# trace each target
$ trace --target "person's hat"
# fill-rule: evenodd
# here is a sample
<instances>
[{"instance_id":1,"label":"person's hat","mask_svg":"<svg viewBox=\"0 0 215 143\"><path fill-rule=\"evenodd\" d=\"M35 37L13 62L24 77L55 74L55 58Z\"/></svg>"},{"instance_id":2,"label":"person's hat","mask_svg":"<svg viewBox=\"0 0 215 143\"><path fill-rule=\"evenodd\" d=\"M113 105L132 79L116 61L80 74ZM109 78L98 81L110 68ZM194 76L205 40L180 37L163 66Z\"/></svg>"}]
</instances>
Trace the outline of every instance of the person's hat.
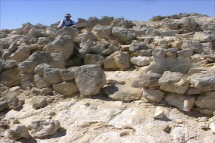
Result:
<instances>
[{"instance_id":1,"label":"person's hat","mask_svg":"<svg viewBox=\"0 0 215 143\"><path fill-rule=\"evenodd\" d=\"M70 17L72 16L68 13L64 16L66 17Z\"/></svg>"}]
</instances>

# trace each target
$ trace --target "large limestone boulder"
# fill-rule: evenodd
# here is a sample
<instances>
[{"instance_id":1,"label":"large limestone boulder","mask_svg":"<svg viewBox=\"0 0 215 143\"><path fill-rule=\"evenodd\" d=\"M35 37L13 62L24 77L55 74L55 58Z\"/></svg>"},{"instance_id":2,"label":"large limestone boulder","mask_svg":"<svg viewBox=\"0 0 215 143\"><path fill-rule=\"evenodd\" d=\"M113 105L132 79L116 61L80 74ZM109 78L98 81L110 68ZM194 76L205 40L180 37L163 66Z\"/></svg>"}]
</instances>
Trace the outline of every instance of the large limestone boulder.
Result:
<instances>
[{"instance_id":1,"label":"large limestone boulder","mask_svg":"<svg viewBox=\"0 0 215 143\"><path fill-rule=\"evenodd\" d=\"M85 28L86 26L86 20L81 18L78 18L78 22L76 23L76 27L79 28Z\"/></svg>"},{"instance_id":2,"label":"large limestone boulder","mask_svg":"<svg viewBox=\"0 0 215 143\"><path fill-rule=\"evenodd\" d=\"M142 96L146 98L148 100L152 102L159 102L157 103L161 102L164 96L164 92L160 91L161 90L149 89L143 89L143 91Z\"/></svg>"},{"instance_id":3,"label":"large limestone boulder","mask_svg":"<svg viewBox=\"0 0 215 143\"><path fill-rule=\"evenodd\" d=\"M40 64L44 63L48 63L49 64L53 63L53 59L50 54L50 53L42 51L38 51L38 52L33 53L29 58L19 64L18 67L21 71L29 72L33 72L35 67Z\"/></svg>"},{"instance_id":4,"label":"large limestone boulder","mask_svg":"<svg viewBox=\"0 0 215 143\"><path fill-rule=\"evenodd\" d=\"M112 33L112 26L107 26L109 25L106 26L96 25L92 30L93 33L99 37L103 39L109 39Z\"/></svg>"},{"instance_id":5,"label":"large limestone boulder","mask_svg":"<svg viewBox=\"0 0 215 143\"><path fill-rule=\"evenodd\" d=\"M9 47L8 50L12 53L14 53L18 48L17 44L14 42L12 42Z\"/></svg>"},{"instance_id":6,"label":"large limestone boulder","mask_svg":"<svg viewBox=\"0 0 215 143\"><path fill-rule=\"evenodd\" d=\"M79 34L78 37L77 36L75 40L79 42L87 42L88 40L91 41L96 41L97 39L97 37L91 32L85 30L85 31L82 32L84 33Z\"/></svg>"},{"instance_id":7,"label":"large limestone boulder","mask_svg":"<svg viewBox=\"0 0 215 143\"><path fill-rule=\"evenodd\" d=\"M103 63L104 57L98 54L86 54L84 60L84 64L95 64L102 65Z\"/></svg>"},{"instance_id":8,"label":"large limestone boulder","mask_svg":"<svg viewBox=\"0 0 215 143\"><path fill-rule=\"evenodd\" d=\"M18 110L16 109L21 109L24 103L24 101L23 100L19 100L15 95L8 95L5 97L5 101L8 103L8 107L11 109Z\"/></svg>"},{"instance_id":9,"label":"large limestone boulder","mask_svg":"<svg viewBox=\"0 0 215 143\"><path fill-rule=\"evenodd\" d=\"M41 76L43 76L44 69L47 68L51 68L51 65L44 63L43 64L39 64L39 65L35 67L34 72L40 75Z\"/></svg>"},{"instance_id":10,"label":"large limestone boulder","mask_svg":"<svg viewBox=\"0 0 215 143\"><path fill-rule=\"evenodd\" d=\"M132 57L130 61L131 61L132 64L139 66L146 66L150 64L150 59L148 57L144 56L138 56L136 57Z\"/></svg>"},{"instance_id":11,"label":"large limestone boulder","mask_svg":"<svg viewBox=\"0 0 215 143\"><path fill-rule=\"evenodd\" d=\"M215 108L215 92L209 92L204 94L200 96L199 95L195 103L196 106L200 108L212 110L212 112Z\"/></svg>"},{"instance_id":12,"label":"large limestone boulder","mask_svg":"<svg viewBox=\"0 0 215 143\"><path fill-rule=\"evenodd\" d=\"M35 74L34 77L34 82L36 87L41 89L47 87L49 87L51 85L43 78L44 77L38 74Z\"/></svg>"},{"instance_id":13,"label":"large limestone boulder","mask_svg":"<svg viewBox=\"0 0 215 143\"><path fill-rule=\"evenodd\" d=\"M4 84L9 87L15 86L19 84L20 82L20 78L19 74L20 70L17 68L13 68L5 70L0 74L0 79L3 83Z\"/></svg>"},{"instance_id":14,"label":"large limestone boulder","mask_svg":"<svg viewBox=\"0 0 215 143\"><path fill-rule=\"evenodd\" d=\"M124 52L116 52L116 55L113 57L115 62L117 66L120 70L123 70L130 67L130 57L128 53Z\"/></svg>"},{"instance_id":15,"label":"large limestone boulder","mask_svg":"<svg viewBox=\"0 0 215 143\"><path fill-rule=\"evenodd\" d=\"M74 49L73 37L70 35L60 35L58 36L57 36L55 40L50 44L44 47L44 50L50 53L59 53L59 52L63 53L63 56L65 61L68 60L73 53Z\"/></svg>"},{"instance_id":16,"label":"large limestone boulder","mask_svg":"<svg viewBox=\"0 0 215 143\"><path fill-rule=\"evenodd\" d=\"M91 52L91 48L95 45L90 41L84 41L80 43L79 46L80 46L79 53L84 56L87 54L89 54Z\"/></svg>"},{"instance_id":17,"label":"large limestone boulder","mask_svg":"<svg viewBox=\"0 0 215 143\"><path fill-rule=\"evenodd\" d=\"M45 119L47 120L34 121L30 124L28 128L31 130L31 135L36 138L43 138L48 136L51 135L55 134L60 127L60 125L59 121L55 120L51 120Z\"/></svg>"},{"instance_id":18,"label":"large limestone boulder","mask_svg":"<svg viewBox=\"0 0 215 143\"><path fill-rule=\"evenodd\" d=\"M133 38L134 40L135 34L132 33L125 28L121 27L113 27L112 30L112 35L117 38L120 42L125 43L130 42Z\"/></svg>"},{"instance_id":19,"label":"large limestone boulder","mask_svg":"<svg viewBox=\"0 0 215 143\"><path fill-rule=\"evenodd\" d=\"M60 71L60 75L63 81L70 81L75 79L75 70L78 68L76 67L71 67L67 69L61 69Z\"/></svg>"},{"instance_id":20,"label":"large limestone boulder","mask_svg":"<svg viewBox=\"0 0 215 143\"><path fill-rule=\"evenodd\" d=\"M112 55L111 55L107 57L106 58L103 62L104 66L104 69L111 70L117 70L118 68L118 67L115 62Z\"/></svg>"},{"instance_id":21,"label":"large limestone boulder","mask_svg":"<svg viewBox=\"0 0 215 143\"><path fill-rule=\"evenodd\" d=\"M40 45L45 45L54 40L52 38L44 37L40 37L39 39L38 37L38 41L37 44Z\"/></svg>"},{"instance_id":22,"label":"large limestone boulder","mask_svg":"<svg viewBox=\"0 0 215 143\"><path fill-rule=\"evenodd\" d=\"M183 19L182 22L182 26L185 30L190 31L196 30L195 29L197 25L197 24L193 18L188 17L188 18Z\"/></svg>"},{"instance_id":23,"label":"large limestone boulder","mask_svg":"<svg viewBox=\"0 0 215 143\"><path fill-rule=\"evenodd\" d=\"M58 83L62 82L62 80L60 74L60 69L56 68L45 68L43 74L45 80L50 84Z\"/></svg>"},{"instance_id":24,"label":"large limestone boulder","mask_svg":"<svg viewBox=\"0 0 215 143\"><path fill-rule=\"evenodd\" d=\"M195 88L200 91L204 92L215 91L215 74L211 73L212 74L208 74L196 73L190 76L190 80L191 86Z\"/></svg>"},{"instance_id":25,"label":"large limestone boulder","mask_svg":"<svg viewBox=\"0 0 215 143\"><path fill-rule=\"evenodd\" d=\"M55 91L67 96L73 95L73 94L78 92L79 90L75 82L73 81L67 81L69 82L64 82L57 84L53 84L53 86L52 86Z\"/></svg>"},{"instance_id":26,"label":"large limestone boulder","mask_svg":"<svg viewBox=\"0 0 215 143\"><path fill-rule=\"evenodd\" d=\"M58 36L56 37L65 35L69 35L72 37L70 37L72 41L77 37L79 33L77 29L72 27L64 26L66 27L62 27L64 28L57 30L59 31L54 32L57 33L54 35Z\"/></svg>"},{"instance_id":27,"label":"large limestone boulder","mask_svg":"<svg viewBox=\"0 0 215 143\"><path fill-rule=\"evenodd\" d=\"M114 100L118 100L127 102L131 101L138 100L141 98L142 90L138 88L130 87L130 86L126 84L125 85L115 84L117 85L108 86L104 88L105 94L109 97Z\"/></svg>"},{"instance_id":28,"label":"large limestone boulder","mask_svg":"<svg viewBox=\"0 0 215 143\"><path fill-rule=\"evenodd\" d=\"M45 33L43 33L42 29L38 29L35 27L31 28L29 31L29 35L34 38L38 38L44 36Z\"/></svg>"},{"instance_id":29,"label":"large limestone boulder","mask_svg":"<svg viewBox=\"0 0 215 143\"><path fill-rule=\"evenodd\" d=\"M192 109L195 103L195 97L191 96L178 94L172 93L169 94L165 96L165 101L169 104L175 106L181 110L189 112L187 111L190 111Z\"/></svg>"},{"instance_id":30,"label":"large limestone boulder","mask_svg":"<svg viewBox=\"0 0 215 143\"><path fill-rule=\"evenodd\" d=\"M86 24L86 27L88 31L91 31L95 25L99 24L99 22L98 18L94 17L89 17Z\"/></svg>"},{"instance_id":31,"label":"large limestone boulder","mask_svg":"<svg viewBox=\"0 0 215 143\"><path fill-rule=\"evenodd\" d=\"M130 67L130 57L128 53L126 52L117 51L115 52L109 56L107 57L106 58L103 62L104 64L104 68L107 69L115 70L118 69L123 70Z\"/></svg>"},{"instance_id":32,"label":"large limestone boulder","mask_svg":"<svg viewBox=\"0 0 215 143\"><path fill-rule=\"evenodd\" d=\"M111 25L114 19L113 17L103 16L99 19L99 24L102 25Z\"/></svg>"},{"instance_id":33,"label":"large limestone boulder","mask_svg":"<svg viewBox=\"0 0 215 143\"><path fill-rule=\"evenodd\" d=\"M17 61L15 60L5 60L7 61L1 60L1 63L2 67L0 68L6 69L10 69L18 67L17 66Z\"/></svg>"},{"instance_id":34,"label":"large limestone boulder","mask_svg":"<svg viewBox=\"0 0 215 143\"><path fill-rule=\"evenodd\" d=\"M184 49L179 51L178 50L177 55L180 57L187 58L192 56L193 54L193 50L191 49Z\"/></svg>"},{"instance_id":35,"label":"large limestone boulder","mask_svg":"<svg viewBox=\"0 0 215 143\"><path fill-rule=\"evenodd\" d=\"M7 102L3 100L4 101L0 101L0 111L3 111L9 108L8 105L8 103Z\"/></svg>"},{"instance_id":36,"label":"large limestone boulder","mask_svg":"<svg viewBox=\"0 0 215 143\"><path fill-rule=\"evenodd\" d=\"M175 93L184 94L187 90L189 85L189 81L186 76L185 76L182 74L178 72L175 72L165 71L161 77L158 82L159 82L160 88L161 90Z\"/></svg>"},{"instance_id":37,"label":"large limestone boulder","mask_svg":"<svg viewBox=\"0 0 215 143\"><path fill-rule=\"evenodd\" d=\"M194 36L194 40L200 41L206 43L204 42L208 42L212 41L213 37L213 36L205 32L195 32Z\"/></svg>"},{"instance_id":38,"label":"large limestone boulder","mask_svg":"<svg viewBox=\"0 0 215 143\"><path fill-rule=\"evenodd\" d=\"M158 81L161 76L161 74L153 73L144 73L146 74L141 74L138 81L138 85L142 87L152 88L156 87L160 86L159 85Z\"/></svg>"},{"instance_id":39,"label":"large limestone boulder","mask_svg":"<svg viewBox=\"0 0 215 143\"><path fill-rule=\"evenodd\" d=\"M76 71L75 72L75 80L78 87L80 91L81 95L85 96L89 96L98 94L101 88L104 86L106 79L104 72L100 66L96 65L86 65L78 67Z\"/></svg>"},{"instance_id":40,"label":"large limestone boulder","mask_svg":"<svg viewBox=\"0 0 215 143\"><path fill-rule=\"evenodd\" d=\"M31 103L32 101L32 107L35 109L39 109L44 107L48 105L47 101L47 97L43 96L35 96L33 97Z\"/></svg>"},{"instance_id":41,"label":"large limestone boulder","mask_svg":"<svg viewBox=\"0 0 215 143\"><path fill-rule=\"evenodd\" d=\"M144 42L141 42L136 41L132 42L132 43L129 47L129 51L134 52L141 50L147 50L148 48Z\"/></svg>"},{"instance_id":42,"label":"large limestone boulder","mask_svg":"<svg viewBox=\"0 0 215 143\"><path fill-rule=\"evenodd\" d=\"M9 129L8 133L8 137L13 140L18 140L23 138L26 139L30 138L30 135L27 128L23 125L21 124L15 124Z\"/></svg>"},{"instance_id":43,"label":"large limestone boulder","mask_svg":"<svg viewBox=\"0 0 215 143\"><path fill-rule=\"evenodd\" d=\"M165 71L180 72L185 74L188 73L189 70L192 66L192 62L190 58L186 58L178 57L177 58L171 57L164 57L166 56L161 53L157 55L158 56L153 55L153 59L154 61L150 63L149 68L148 66L148 71L156 73L160 73L161 74ZM153 52L152 54L154 54Z\"/></svg>"},{"instance_id":44,"label":"large limestone boulder","mask_svg":"<svg viewBox=\"0 0 215 143\"><path fill-rule=\"evenodd\" d=\"M27 47L21 47L17 49L15 53L10 55L10 59L17 60L15 61L21 62L25 60L29 57L31 53L29 48Z\"/></svg>"},{"instance_id":45,"label":"large limestone boulder","mask_svg":"<svg viewBox=\"0 0 215 143\"><path fill-rule=\"evenodd\" d=\"M181 49L192 49L194 54L197 53L202 53L203 49L203 45L198 41L192 40L186 40L188 41L184 41L181 47Z\"/></svg>"}]
</instances>

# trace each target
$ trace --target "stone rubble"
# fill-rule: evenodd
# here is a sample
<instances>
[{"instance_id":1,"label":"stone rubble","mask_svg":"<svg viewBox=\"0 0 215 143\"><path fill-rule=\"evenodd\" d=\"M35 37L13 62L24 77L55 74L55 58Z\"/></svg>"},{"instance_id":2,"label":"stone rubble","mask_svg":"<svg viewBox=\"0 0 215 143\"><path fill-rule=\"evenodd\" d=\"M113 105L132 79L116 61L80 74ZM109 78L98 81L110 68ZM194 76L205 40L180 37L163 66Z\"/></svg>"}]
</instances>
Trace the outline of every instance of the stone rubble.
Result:
<instances>
[{"instance_id":1,"label":"stone rubble","mask_svg":"<svg viewBox=\"0 0 215 143\"><path fill-rule=\"evenodd\" d=\"M188 14L182 13L177 15L167 16L157 16L148 21L129 21L122 18L116 18L104 16L100 18L92 17L86 20L79 18L76 28L66 27L60 29L56 27L58 23L47 26L41 24L33 25L29 23L23 24L21 28L10 30L6 29L0 30L0 142L61 142L141 142L188 142L192 143L201 142L215 143L215 126L214 122L215 98L215 18L195 13Z\"/></svg>"}]
</instances>

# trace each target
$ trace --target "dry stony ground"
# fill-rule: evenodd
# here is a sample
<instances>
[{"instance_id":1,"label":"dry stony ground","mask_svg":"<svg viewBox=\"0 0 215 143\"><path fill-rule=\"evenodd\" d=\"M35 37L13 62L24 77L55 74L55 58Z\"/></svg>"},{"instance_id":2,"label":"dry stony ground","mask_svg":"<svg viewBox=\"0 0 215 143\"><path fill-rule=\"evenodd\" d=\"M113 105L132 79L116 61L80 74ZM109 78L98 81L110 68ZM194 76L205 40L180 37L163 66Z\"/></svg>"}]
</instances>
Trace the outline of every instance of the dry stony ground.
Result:
<instances>
[{"instance_id":1,"label":"dry stony ground","mask_svg":"<svg viewBox=\"0 0 215 143\"><path fill-rule=\"evenodd\" d=\"M31 138L27 140L19 141L21 142L32 143L52 143L56 142L63 143L105 143L112 143L116 142L121 143L179 143L185 142L190 143L215 143L215 137L210 130L203 130L202 126L210 122L213 117L201 117L196 111L192 111L192 113L184 113L175 108L165 105L165 110L167 110L166 118L161 120L155 119L153 115L157 106L164 106L164 102L159 105L154 105L143 99L128 103L124 103L120 101L112 101L105 97L101 96L93 97L95 99L89 98L81 99L77 97L69 98L62 98L62 96L58 95L50 97L52 103L43 108L35 110L32 106L31 102L32 96L32 91L24 91L20 89L11 91L19 95L19 99L25 99L25 103L23 108L20 111L12 110L6 113L2 113L0 120L6 120L11 122L15 119L19 120L21 124L28 126L33 121L47 119L59 120L62 128L55 134L46 138L40 139ZM133 79L142 71L132 70L130 71L124 71L106 72L106 76L107 80L111 80L124 81L129 86ZM6 132L0 128L0 143L20 142L16 141L8 140L5 136ZM7 90L2 87L1 86L1 91Z\"/></svg>"},{"instance_id":2,"label":"dry stony ground","mask_svg":"<svg viewBox=\"0 0 215 143\"><path fill-rule=\"evenodd\" d=\"M196 14L180 14L161 18L146 22L133 22L122 19L107 17L99 19L94 17L87 20L79 19L77 28L66 27L60 30L53 26L33 25L29 23L25 24L19 29L0 31L0 83L0 109L0 143L12 143L16 142L29 143L113 143L117 142L122 143L215 143L215 114L214 110L215 92L215 38L215 18Z\"/></svg>"}]
</instances>

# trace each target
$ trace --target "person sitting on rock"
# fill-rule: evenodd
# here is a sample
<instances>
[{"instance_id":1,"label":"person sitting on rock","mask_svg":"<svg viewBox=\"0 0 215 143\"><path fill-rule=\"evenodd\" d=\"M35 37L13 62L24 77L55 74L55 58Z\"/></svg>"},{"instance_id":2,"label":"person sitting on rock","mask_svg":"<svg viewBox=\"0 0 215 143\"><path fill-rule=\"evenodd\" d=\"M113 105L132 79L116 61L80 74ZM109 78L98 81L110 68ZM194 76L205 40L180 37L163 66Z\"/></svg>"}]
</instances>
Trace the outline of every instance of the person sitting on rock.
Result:
<instances>
[{"instance_id":1,"label":"person sitting on rock","mask_svg":"<svg viewBox=\"0 0 215 143\"><path fill-rule=\"evenodd\" d=\"M71 19L71 15L69 13L65 15L65 19L61 21L59 25L58 24L58 28L60 28L60 29L65 26L71 26L75 27L76 23L72 20Z\"/></svg>"}]
</instances>

